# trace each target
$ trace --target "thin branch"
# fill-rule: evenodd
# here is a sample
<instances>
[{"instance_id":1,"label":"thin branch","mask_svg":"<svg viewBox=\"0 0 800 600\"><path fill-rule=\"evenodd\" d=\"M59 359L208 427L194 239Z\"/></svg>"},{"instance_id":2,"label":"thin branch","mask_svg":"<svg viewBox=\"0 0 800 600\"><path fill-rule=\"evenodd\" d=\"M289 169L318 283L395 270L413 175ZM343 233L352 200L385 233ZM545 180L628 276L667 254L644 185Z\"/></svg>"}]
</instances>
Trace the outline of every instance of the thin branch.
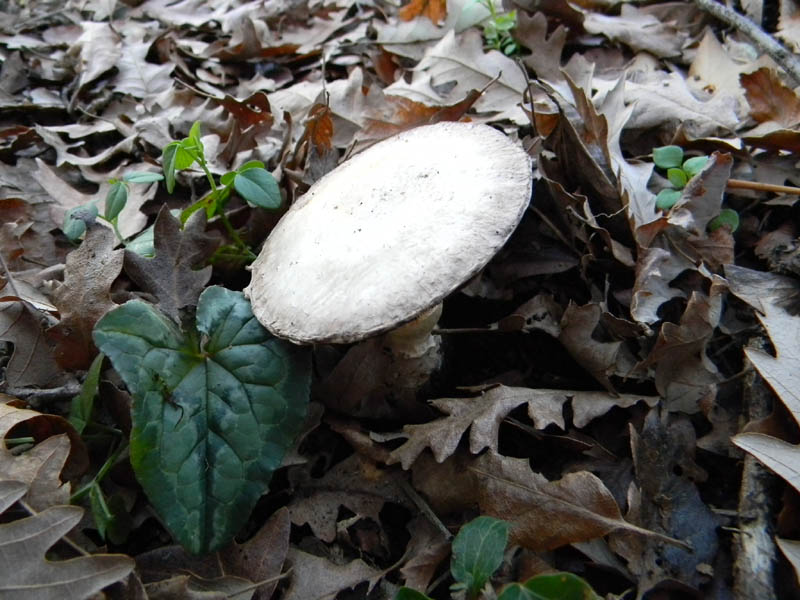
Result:
<instances>
[{"instance_id":1,"label":"thin branch","mask_svg":"<svg viewBox=\"0 0 800 600\"><path fill-rule=\"evenodd\" d=\"M769 184L745 180L729 179L726 184L726 188L729 190L734 189L744 189L769 192L780 194L800 195L800 188L797 187Z\"/></svg>"},{"instance_id":2,"label":"thin branch","mask_svg":"<svg viewBox=\"0 0 800 600\"><path fill-rule=\"evenodd\" d=\"M713 0L694 0L698 7L730 26L740 31L750 39L758 49L767 54L780 65L794 81L796 85L800 83L800 61L794 54L775 39L746 17L723 5Z\"/></svg>"}]
</instances>

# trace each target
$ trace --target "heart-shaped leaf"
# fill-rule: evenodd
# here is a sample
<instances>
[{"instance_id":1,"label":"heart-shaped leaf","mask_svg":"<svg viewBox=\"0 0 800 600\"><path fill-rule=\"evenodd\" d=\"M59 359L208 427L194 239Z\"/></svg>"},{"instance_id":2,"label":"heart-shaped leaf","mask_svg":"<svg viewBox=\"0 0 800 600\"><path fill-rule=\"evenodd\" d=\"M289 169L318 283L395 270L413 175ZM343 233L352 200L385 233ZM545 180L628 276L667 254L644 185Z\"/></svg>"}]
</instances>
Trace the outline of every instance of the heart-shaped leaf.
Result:
<instances>
[{"instance_id":1,"label":"heart-shaped leaf","mask_svg":"<svg viewBox=\"0 0 800 600\"><path fill-rule=\"evenodd\" d=\"M272 475L300 429L306 412L310 385L310 357L306 349L275 339L255 320L248 302L241 293L214 286L205 290L199 299L195 327L185 332L151 305L135 299L106 314L94 329L95 344L108 356L134 397L130 451L133 468L148 497L172 535L191 553L208 553L228 543L243 525L259 497L265 492Z\"/></svg>"},{"instance_id":2,"label":"heart-shaped leaf","mask_svg":"<svg viewBox=\"0 0 800 600\"><path fill-rule=\"evenodd\" d=\"M269 172L262 168L250 168L235 175L234 182L234 186L238 193L249 203L262 208L269 209L276 209L280 207L281 203L281 197L279 188L275 179Z\"/></svg>"}]
</instances>

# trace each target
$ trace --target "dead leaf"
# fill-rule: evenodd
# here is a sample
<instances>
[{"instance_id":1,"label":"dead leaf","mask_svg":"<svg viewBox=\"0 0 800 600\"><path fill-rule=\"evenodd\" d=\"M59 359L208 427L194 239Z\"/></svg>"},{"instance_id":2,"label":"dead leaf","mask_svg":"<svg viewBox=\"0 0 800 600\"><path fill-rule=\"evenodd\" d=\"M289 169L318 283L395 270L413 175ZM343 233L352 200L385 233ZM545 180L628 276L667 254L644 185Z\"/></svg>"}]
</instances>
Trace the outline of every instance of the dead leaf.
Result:
<instances>
[{"instance_id":1,"label":"dead leaf","mask_svg":"<svg viewBox=\"0 0 800 600\"><path fill-rule=\"evenodd\" d=\"M491 451L479 457L473 470L479 490L479 501L482 512L509 521L512 526L510 536L512 542L533 550L550 550L573 542L584 541L603 536L615 530L627 530L643 535L656 535L628 522L623 519L616 501L600 479L587 472L570 473L557 481L548 481L542 474L531 471L527 459L519 459L502 456Z\"/></svg>"},{"instance_id":2,"label":"dead leaf","mask_svg":"<svg viewBox=\"0 0 800 600\"><path fill-rule=\"evenodd\" d=\"M639 366L655 366L655 385L670 410L694 413L699 411L702 400L708 395L714 393L716 386L722 378L716 366L707 356L706 349L719 322L723 296L727 288L722 278L714 275L709 296L698 292L692 292L679 324L664 322L659 333L658 340L648 356Z\"/></svg>"},{"instance_id":3,"label":"dead leaf","mask_svg":"<svg viewBox=\"0 0 800 600\"><path fill-rule=\"evenodd\" d=\"M450 544L441 531L431 523L429 519L420 515L413 518L407 526L411 538L405 553L409 558L399 572L405 577L404 586L418 590L426 590L440 564L450 554Z\"/></svg>"},{"instance_id":4,"label":"dead leaf","mask_svg":"<svg viewBox=\"0 0 800 600\"><path fill-rule=\"evenodd\" d=\"M692 235L705 238L708 223L720 213L726 184L730 176L733 160L731 154L722 154L715 152L711 156L707 164L699 174L691 179L682 192L680 199L670 211L668 217L668 223L682 228Z\"/></svg>"},{"instance_id":5,"label":"dead leaf","mask_svg":"<svg viewBox=\"0 0 800 600\"><path fill-rule=\"evenodd\" d=\"M403 96L413 101L436 106L449 105L465 97L472 89L482 89L495 80L475 103L474 108L478 113L495 113L492 118L498 120L509 119L518 124L526 124L530 121L519 105L527 88L527 82L514 61L497 50L484 52L481 34L476 30L468 30L457 36L452 30L436 44L428 49L423 57L414 68L411 83L406 83L402 78L384 90L386 94ZM446 88L447 93L438 91Z\"/></svg>"},{"instance_id":6,"label":"dead leaf","mask_svg":"<svg viewBox=\"0 0 800 600\"><path fill-rule=\"evenodd\" d=\"M298 525L308 524L317 537L326 542L333 542L336 537L338 519L340 507L345 507L360 517L371 518L376 524L381 522L380 513L386 502L408 506L410 502L395 478L401 475L387 471L376 471L374 477L365 476L366 467L358 455L352 455L327 471L323 477L303 483L299 488L303 492L290 502L288 507L292 522Z\"/></svg>"},{"instance_id":7,"label":"dead leaf","mask_svg":"<svg viewBox=\"0 0 800 600\"><path fill-rule=\"evenodd\" d=\"M611 394L617 393L608 377L615 371L618 353L620 352L621 341L601 342L593 338L593 334L599 323L603 312L599 305L590 303L579 307L571 301L561 318L559 340L580 365L584 367Z\"/></svg>"},{"instance_id":8,"label":"dead leaf","mask_svg":"<svg viewBox=\"0 0 800 600\"><path fill-rule=\"evenodd\" d=\"M205 222L201 211L195 214L182 229L179 220L172 215L165 205L160 211L156 219L154 233L155 256L151 259L130 251L124 251L124 265L126 273L136 282L143 291L154 295L158 300L158 306L176 321L180 323L179 310L184 307L196 305L197 300L211 277L212 266L207 266L201 269L196 269L216 248L218 241L204 232Z\"/></svg>"},{"instance_id":9,"label":"dead leaf","mask_svg":"<svg viewBox=\"0 0 800 600\"><path fill-rule=\"evenodd\" d=\"M754 348L745 348L746 356L788 409L796 422L800 423L800 316L790 314L780 305L787 294L786 283L790 286L788 290L793 296L797 291L797 283L780 276L762 273L758 278L763 285L747 290L758 298L762 313L757 316L765 329L776 351L775 357ZM767 435L756 433L743 433L733 438L733 443L750 453L794 487L800 490L800 447ZM733 282L732 291L738 295L747 281L748 271L744 269L732 269L725 272Z\"/></svg>"},{"instance_id":10,"label":"dead leaf","mask_svg":"<svg viewBox=\"0 0 800 600\"><path fill-rule=\"evenodd\" d=\"M14 388L33 386L45 387L62 385L69 378L61 369L47 342L43 328L43 318L31 304L10 298L0 303L0 340L14 343L14 351L5 371L5 376L9 385Z\"/></svg>"},{"instance_id":11,"label":"dead leaf","mask_svg":"<svg viewBox=\"0 0 800 600\"><path fill-rule=\"evenodd\" d=\"M750 106L750 116L759 123L773 122L779 127L789 129L793 128L800 123L800 98L794 91L783 84L774 70L763 67L754 72L741 75L739 79L745 91L747 101ZM748 135L753 135L751 131Z\"/></svg>"},{"instance_id":12,"label":"dead leaf","mask_svg":"<svg viewBox=\"0 0 800 600\"><path fill-rule=\"evenodd\" d=\"M671 417L668 413L653 409L648 415L640 433L630 426L633 459L639 488L632 487L629 491L629 517L644 527L690 543L686 548L670 546L653 537L633 536L621 531L612 534L612 547L628 561L628 568L636 574L639 585L638 593L642 595L664 580L676 580L695 589L708 580L702 572L701 565L713 563L718 547L718 519L702 500L694 482L703 480L707 474L693 461L696 442L693 427L685 417Z\"/></svg>"},{"instance_id":13,"label":"dead leaf","mask_svg":"<svg viewBox=\"0 0 800 600\"><path fill-rule=\"evenodd\" d=\"M92 22L83 22L81 25L83 32L69 52L78 55L76 94L85 86L116 66L122 55L119 36L108 23Z\"/></svg>"},{"instance_id":14,"label":"dead leaf","mask_svg":"<svg viewBox=\"0 0 800 600\"><path fill-rule=\"evenodd\" d=\"M447 8L445 0L411 0L408 4L402 7L398 12L398 16L405 21L409 21L419 16L425 16L433 23L438 25L444 20L447 15Z\"/></svg>"},{"instance_id":15,"label":"dead leaf","mask_svg":"<svg viewBox=\"0 0 800 600\"><path fill-rule=\"evenodd\" d=\"M70 485L67 481L84 473L88 464L87 449L82 439L69 422L61 417L43 414L35 411L18 408L9 403L2 403L0 407L0 480L13 480L23 482L26 486L25 501L36 510L42 510L52 506L69 503ZM27 432L35 441L35 445L24 452L16 455L7 449L4 440L13 428L25 424Z\"/></svg>"},{"instance_id":16,"label":"dead leaf","mask_svg":"<svg viewBox=\"0 0 800 600\"><path fill-rule=\"evenodd\" d=\"M444 398L430 401L432 405L446 414L445 418L418 425L406 425L403 429L409 440L392 452L389 464L401 463L403 469L408 469L425 448L430 448L438 462L442 462L454 453L463 434L470 428L470 450L474 455L486 448L497 449L499 425L512 410L526 403L528 407L528 414L538 429L543 429L552 424L564 429L562 408L569 394L559 391L497 386L482 392L480 396L469 398Z\"/></svg>"},{"instance_id":17,"label":"dead leaf","mask_svg":"<svg viewBox=\"0 0 800 600\"><path fill-rule=\"evenodd\" d=\"M11 600L80 599L88 597L105 587L128 576L134 566L134 561L127 556L110 554L86 556L60 561L49 560L44 556L56 542L70 531L81 519L83 509L76 506L54 506L28 517L0 525L0 552L5 558L0 563L0 596ZM27 486L23 482L4 480L0 482L0 514L25 495Z\"/></svg>"},{"instance_id":18,"label":"dead leaf","mask_svg":"<svg viewBox=\"0 0 800 600\"><path fill-rule=\"evenodd\" d=\"M605 15L594 11L583 11L583 26L587 32L606 36L611 40L625 44L635 51L645 51L662 58L679 56L688 36L686 32L669 23L662 23L657 17L629 4L622 4L620 16Z\"/></svg>"},{"instance_id":19,"label":"dead leaf","mask_svg":"<svg viewBox=\"0 0 800 600\"><path fill-rule=\"evenodd\" d=\"M351 588L365 581L375 579L382 573L369 566L358 558L345 564L337 564L323 557L314 555L292 548L289 553L288 559L292 566L292 576L290 585L281 600L332 600L340 591Z\"/></svg>"},{"instance_id":20,"label":"dead leaf","mask_svg":"<svg viewBox=\"0 0 800 600\"><path fill-rule=\"evenodd\" d=\"M775 540L777 544L792 566L795 572L796 577L800 580L800 542L776 537Z\"/></svg>"},{"instance_id":21,"label":"dead leaf","mask_svg":"<svg viewBox=\"0 0 800 600\"><path fill-rule=\"evenodd\" d=\"M274 513L252 538L243 544L234 543L226 550L218 553L226 572L241 577L246 577L256 583L277 578L280 574L289 549L289 538L291 527L289 512L286 508L281 508ZM252 600L269 600L278 582L274 580L257 587Z\"/></svg>"},{"instance_id":22,"label":"dead leaf","mask_svg":"<svg viewBox=\"0 0 800 600\"><path fill-rule=\"evenodd\" d=\"M673 298L680 297L685 297L685 293L680 289L669 284L686 270L695 268L694 264L681 254L673 251L668 247L659 247L654 245L641 251L636 267L636 278L633 289L633 296L631 304L631 315L637 321L643 323L654 323L660 319L658 312L661 305ZM659 241L659 245L666 245L663 241Z\"/></svg>"},{"instance_id":23,"label":"dead leaf","mask_svg":"<svg viewBox=\"0 0 800 600\"><path fill-rule=\"evenodd\" d=\"M95 323L109 310L117 305L110 298L110 287L122 270L124 251L113 249L116 244L115 235L107 228L95 226L89 229L81 246L67 256L64 281L54 295L54 302L62 314L59 323L47 330L47 337L55 346L56 359L64 369L87 369L97 351L92 340L92 333Z\"/></svg>"}]
</instances>

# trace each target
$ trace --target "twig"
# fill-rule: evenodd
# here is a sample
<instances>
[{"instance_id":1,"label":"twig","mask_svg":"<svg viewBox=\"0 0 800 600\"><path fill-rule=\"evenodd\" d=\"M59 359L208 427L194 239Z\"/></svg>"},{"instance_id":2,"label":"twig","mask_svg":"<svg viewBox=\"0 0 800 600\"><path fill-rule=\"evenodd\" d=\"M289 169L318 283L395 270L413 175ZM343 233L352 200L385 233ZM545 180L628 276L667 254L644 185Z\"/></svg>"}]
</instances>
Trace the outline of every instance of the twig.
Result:
<instances>
[{"instance_id":1,"label":"twig","mask_svg":"<svg viewBox=\"0 0 800 600\"><path fill-rule=\"evenodd\" d=\"M729 179L726 184L726 189L742 189L763 191L781 194L785 194L800 195L800 188L796 187L771 184L749 181L745 180Z\"/></svg>"},{"instance_id":2,"label":"twig","mask_svg":"<svg viewBox=\"0 0 800 600\"><path fill-rule=\"evenodd\" d=\"M694 0L698 7L730 26L740 31L754 43L758 49L767 54L786 71L796 84L800 84L800 60L773 37L765 32L758 26L744 16L725 6L713 0Z\"/></svg>"},{"instance_id":3,"label":"twig","mask_svg":"<svg viewBox=\"0 0 800 600\"><path fill-rule=\"evenodd\" d=\"M81 386L76 381L57 388L15 388L11 387L5 388L0 387L0 391L5 394L29 401L33 400L36 403L45 403L60 400L70 399L81 391Z\"/></svg>"},{"instance_id":4,"label":"twig","mask_svg":"<svg viewBox=\"0 0 800 600\"><path fill-rule=\"evenodd\" d=\"M453 534L448 530L426 502L406 480L402 478L398 478L400 485L412 501L437 529L444 534L446 540L452 540Z\"/></svg>"}]
</instances>

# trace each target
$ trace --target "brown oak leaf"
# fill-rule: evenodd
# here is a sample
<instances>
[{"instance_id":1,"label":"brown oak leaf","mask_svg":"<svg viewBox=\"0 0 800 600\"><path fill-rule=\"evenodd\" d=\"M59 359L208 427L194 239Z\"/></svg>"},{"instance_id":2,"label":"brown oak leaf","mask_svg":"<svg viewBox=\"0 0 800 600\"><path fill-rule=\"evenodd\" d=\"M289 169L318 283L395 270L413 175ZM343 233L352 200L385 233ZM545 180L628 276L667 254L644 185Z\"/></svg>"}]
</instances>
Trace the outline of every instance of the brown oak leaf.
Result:
<instances>
[{"instance_id":1,"label":"brown oak leaf","mask_svg":"<svg viewBox=\"0 0 800 600\"><path fill-rule=\"evenodd\" d=\"M53 300L61 315L60 322L46 331L47 337L54 344L56 360L64 369L87 369L97 351L92 340L92 331L95 324L106 312L116 306L110 295L111 286L121 272L123 264L123 250L113 250L116 243L115 234L109 229L98 225L90 228L80 247L68 255L63 283L55 293Z\"/></svg>"}]
</instances>

